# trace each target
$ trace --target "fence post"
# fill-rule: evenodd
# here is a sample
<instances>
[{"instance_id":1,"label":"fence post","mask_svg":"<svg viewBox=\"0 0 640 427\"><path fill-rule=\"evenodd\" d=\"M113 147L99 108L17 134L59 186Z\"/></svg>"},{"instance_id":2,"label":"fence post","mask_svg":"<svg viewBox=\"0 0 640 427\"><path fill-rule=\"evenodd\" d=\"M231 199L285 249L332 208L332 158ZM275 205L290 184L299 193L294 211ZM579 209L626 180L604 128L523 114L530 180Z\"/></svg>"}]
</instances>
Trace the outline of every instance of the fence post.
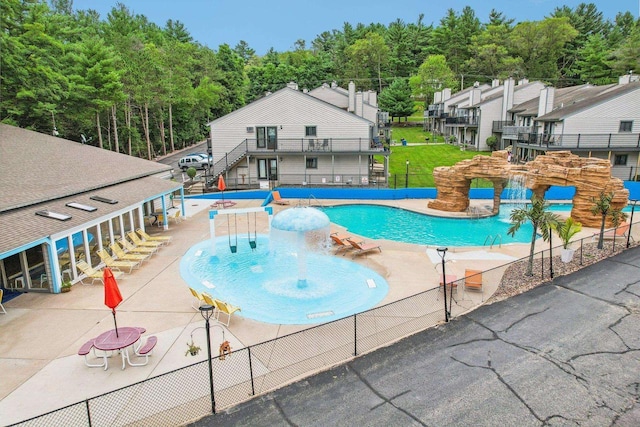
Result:
<instances>
[{"instance_id":1,"label":"fence post","mask_svg":"<svg viewBox=\"0 0 640 427\"><path fill-rule=\"evenodd\" d=\"M91 427L92 423L91 422L91 417L89 403L89 399L85 399L85 404L87 416L88 426Z\"/></svg>"},{"instance_id":2,"label":"fence post","mask_svg":"<svg viewBox=\"0 0 640 427\"><path fill-rule=\"evenodd\" d=\"M357 316L355 313L354 315L354 354L352 355L356 356L358 355L357 348Z\"/></svg>"},{"instance_id":3,"label":"fence post","mask_svg":"<svg viewBox=\"0 0 640 427\"><path fill-rule=\"evenodd\" d=\"M252 367L251 346L246 349L248 350L249 364L250 374L252 391L252 395L255 395L254 380L253 372Z\"/></svg>"}]
</instances>

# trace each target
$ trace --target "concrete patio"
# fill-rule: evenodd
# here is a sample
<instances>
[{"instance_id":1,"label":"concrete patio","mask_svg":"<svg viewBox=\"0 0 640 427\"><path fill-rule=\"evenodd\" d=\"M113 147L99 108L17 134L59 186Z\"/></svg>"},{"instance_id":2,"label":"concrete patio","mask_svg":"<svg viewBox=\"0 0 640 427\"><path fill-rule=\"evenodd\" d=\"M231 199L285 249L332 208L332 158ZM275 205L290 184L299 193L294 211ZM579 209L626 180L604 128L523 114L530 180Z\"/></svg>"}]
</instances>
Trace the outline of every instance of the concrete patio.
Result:
<instances>
[{"instance_id":1,"label":"concrete patio","mask_svg":"<svg viewBox=\"0 0 640 427\"><path fill-rule=\"evenodd\" d=\"M179 272L180 258L194 244L209 238L208 210L212 200L186 199L187 219L170 227L164 234L173 236L172 242L163 248L140 268L119 281L124 300L117 309L118 326L145 326L147 335L157 335L158 343L148 365L121 369L116 358L112 359L108 370L88 368L77 352L84 341L114 327L110 310L103 304L103 286L75 284L69 293L56 295L35 293L24 294L4 304L8 314L0 316L0 368L5 374L0 385L0 419L9 424L33 417L205 359L205 351L194 357L185 355L191 332L204 325L203 317L192 308L193 298ZM440 260L434 257L434 248L381 240L382 253L369 253L354 260L374 270L386 278L390 288L381 305L439 286L440 271L437 267ZM480 248L450 249L451 263L446 272L462 277L465 268L487 270L524 256L528 253L529 245L508 245L501 248ZM241 313L233 317L224 336L235 350L295 332L309 326L266 324L242 317ZM481 304L482 294L475 292L466 292L454 307L454 315L474 309ZM426 200L375 201L427 213ZM487 275L484 301L497 289L502 269L497 269ZM258 207L261 200L236 200L235 208ZM221 328L212 328L212 340L214 344L222 341ZM257 227L258 233L267 233L267 218L260 218ZM194 331L194 340L203 346L205 341L204 331ZM274 206L274 214L299 202L292 200L289 206ZM225 226L216 226L218 234L226 234ZM322 204L342 203L346 201L322 200ZM148 226L148 231L158 233L158 228Z\"/></svg>"}]
</instances>

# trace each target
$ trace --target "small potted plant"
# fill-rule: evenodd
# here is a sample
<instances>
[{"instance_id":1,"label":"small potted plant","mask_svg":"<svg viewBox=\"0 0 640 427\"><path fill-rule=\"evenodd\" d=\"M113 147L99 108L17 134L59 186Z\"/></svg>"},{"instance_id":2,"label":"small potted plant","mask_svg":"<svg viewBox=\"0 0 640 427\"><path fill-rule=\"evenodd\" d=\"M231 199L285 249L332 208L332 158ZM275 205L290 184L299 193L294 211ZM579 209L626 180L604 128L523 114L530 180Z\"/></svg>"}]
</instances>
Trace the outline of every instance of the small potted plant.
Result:
<instances>
[{"instance_id":1,"label":"small potted plant","mask_svg":"<svg viewBox=\"0 0 640 427\"><path fill-rule=\"evenodd\" d=\"M61 292L63 293L70 292L71 290L72 283L71 282L67 280L68 281L64 281L61 286Z\"/></svg>"},{"instance_id":2,"label":"small potted plant","mask_svg":"<svg viewBox=\"0 0 640 427\"><path fill-rule=\"evenodd\" d=\"M570 217L563 221L559 221L555 228L558 235L563 243L563 248L561 252L561 259L564 263L568 263L572 260L575 250L569 247L571 240L577 233L581 231L581 223Z\"/></svg>"},{"instance_id":3,"label":"small potted plant","mask_svg":"<svg viewBox=\"0 0 640 427\"><path fill-rule=\"evenodd\" d=\"M200 349L200 347L195 345L193 341L187 343L188 347L187 352L186 350L185 356L189 355L194 356L195 356L199 353Z\"/></svg>"}]
</instances>

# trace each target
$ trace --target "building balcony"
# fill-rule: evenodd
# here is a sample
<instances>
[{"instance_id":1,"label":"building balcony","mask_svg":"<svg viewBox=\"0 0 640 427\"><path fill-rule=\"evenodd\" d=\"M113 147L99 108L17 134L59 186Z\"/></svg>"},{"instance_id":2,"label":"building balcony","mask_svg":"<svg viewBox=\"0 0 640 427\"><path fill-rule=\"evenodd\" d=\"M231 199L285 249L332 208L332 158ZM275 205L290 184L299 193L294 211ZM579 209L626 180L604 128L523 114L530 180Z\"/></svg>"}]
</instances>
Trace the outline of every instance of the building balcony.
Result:
<instances>
[{"instance_id":1,"label":"building balcony","mask_svg":"<svg viewBox=\"0 0 640 427\"><path fill-rule=\"evenodd\" d=\"M529 133L518 133L517 140L517 144L530 147L535 146L550 150L599 150L622 149L633 151L640 151L640 133L595 134L567 134L561 135Z\"/></svg>"},{"instance_id":2,"label":"building balcony","mask_svg":"<svg viewBox=\"0 0 640 427\"><path fill-rule=\"evenodd\" d=\"M451 127L460 126L478 126L478 117L459 116L457 117L449 117L445 118L445 126L453 126Z\"/></svg>"},{"instance_id":3,"label":"building balcony","mask_svg":"<svg viewBox=\"0 0 640 427\"><path fill-rule=\"evenodd\" d=\"M513 127L515 123L513 122L515 121L493 121L492 130L493 133L503 133L505 127Z\"/></svg>"},{"instance_id":4,"label":"building balcony","mask_svg":"<svg viewBox=\"0 0 640 427\"><path fill-rule=\"evenodd\" d=\"M268 141L253 139L246 139L245 144L247 153L251 154L274 153L298 154L313 153L321 154L350 153L375 154L383 154L385 147L379 138L306 138L284 139L280 138L275 141Z\"/></svg>"},{"instance_id":5,"label":"building balcony","mask_svg":"<svg viewBox=\"0 0 640 427\"><path fill-rule=\"evenodd\" d=\"M525 126L505 125L502 130L502 137L505 139L518 139L518 135L523 134L533 134L534 127L529 126ZM494 124L495 127L495 121Z\"/></svg>"}]
</instances>

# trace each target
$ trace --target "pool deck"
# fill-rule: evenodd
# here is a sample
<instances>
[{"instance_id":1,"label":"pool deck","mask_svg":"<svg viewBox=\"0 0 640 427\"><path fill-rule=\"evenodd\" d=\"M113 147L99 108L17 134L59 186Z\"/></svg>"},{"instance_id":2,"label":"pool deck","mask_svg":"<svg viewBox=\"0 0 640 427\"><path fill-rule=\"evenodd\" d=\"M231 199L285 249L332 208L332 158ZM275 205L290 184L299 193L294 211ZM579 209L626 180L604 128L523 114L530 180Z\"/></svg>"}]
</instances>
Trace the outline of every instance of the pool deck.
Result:
<instances>
[{"instance_id":1,"label":"pool deck","mask_svg":"<svg viewBox=\"0 0 640 427\"><path fill-rule=\"evenodd\" d=\"M8 314L0 314L0 370L3 374L0 383L0 419L3 425L20 421L205 359L206 351L194 357L185 355L186 345L193 330L196 343L205 344L204 331L195 329L204 325L202 317L192 307L193 299L179 272L180 258L194 244L209 238L208 210L213 200L186 199L187 220L171 226L164 234L174 236L172 242L163 248L140 268L118 281L124 300L117 309L118 326L141 326L146 328L146 335L158 336L158 343L147 366L121 368L114 358L108 370L88 368L77 352L82 343L114 327L110 310L103 303L104 295L102 286L76 284L70 293L56 295L31 292L4 303ZM354 260L386 277L390 291L380 304L385 304L438 286L441 273L439 266L441 261L434 248L379 239L383 253L373 252L359 256ZM449 248L447 272L460 278L466 268L484 271L526 256L529 250L529 244L513 244L490 248ZM229 327L212 328L212 343L222 342L222 329L234 350L305 329L310 325L280 325L261 323L234 314ZM427 201L423 199L365 201L341 200L320 200L321 205L352 203L373 203L405 208L425 213L437 213L426 207ZM476 308L482 303L482 294L475 292L466 292L459 302L456 314ZM489 277L484 294L484 301L494 292L500 277ZM235 209L260 206L259 200L236 200ZM290 200L290 205L273 205L274 213L309 201ZM258 215L257 233L266 233L268 229L267 219ZM226 234L225 224L216 224L217 235ZM490 201L473 201L483 208ZM586 228L582 233L589 236L594 231ZM147 231L156 232L157 228L148 226ZM334 232L341 229L334 225ZM499 275L500 269L491 275Z\"/></svg>"}]
</instances>

